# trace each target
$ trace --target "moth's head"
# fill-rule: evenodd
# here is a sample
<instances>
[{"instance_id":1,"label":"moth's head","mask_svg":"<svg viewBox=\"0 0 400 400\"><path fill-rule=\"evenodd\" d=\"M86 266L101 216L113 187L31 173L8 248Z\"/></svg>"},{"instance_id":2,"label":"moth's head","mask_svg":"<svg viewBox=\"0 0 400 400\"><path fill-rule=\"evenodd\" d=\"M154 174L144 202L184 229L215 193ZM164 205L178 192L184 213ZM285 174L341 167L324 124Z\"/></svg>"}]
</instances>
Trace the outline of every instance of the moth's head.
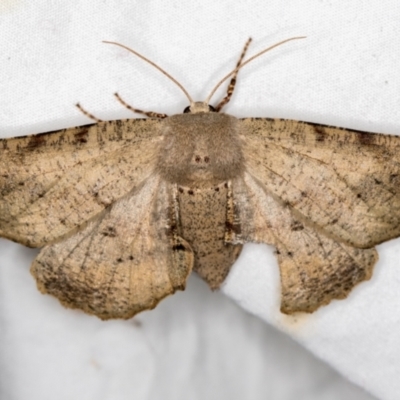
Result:
<instances>
[{"instance_id":1,"label":"moth's head","mask_svg":"<svg viewBox=\"0 0 400 400\"><path fill-rule=\"evenodd\" d=\"M196 113L200 113L217 112L215 108L207 103L205 102L192 102L190 106L188 106L184 109L183 113L190 113L194 114Z\"/></svg>"}]
</instances>

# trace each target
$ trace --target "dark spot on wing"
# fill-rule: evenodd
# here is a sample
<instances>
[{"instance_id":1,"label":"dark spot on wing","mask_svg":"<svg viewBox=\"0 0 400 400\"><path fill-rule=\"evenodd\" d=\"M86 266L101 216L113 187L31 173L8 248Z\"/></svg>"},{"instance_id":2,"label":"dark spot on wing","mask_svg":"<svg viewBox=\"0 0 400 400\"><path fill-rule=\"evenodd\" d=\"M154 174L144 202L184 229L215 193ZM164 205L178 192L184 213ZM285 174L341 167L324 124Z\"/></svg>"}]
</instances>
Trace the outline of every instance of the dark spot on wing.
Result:
<instances>
[{"instance_id":1,"label":"dark spot on wing","mask_svg":"<svg viewBox=\"0 0 400 400\"><path fill-rule=\"evenodd\" d=\"M326 137L325 128L319 125L313 125L314 130L316 135L316 139L314 139L318 142L324 142Z\"/></svg>"},{"instance_id":2,"label":"dark spot on wing","mask_svg":"<svg viewBox=\"0 0 400 400\"><path fill-rule=\"evenodd\" d=\"M226 230L229 232L234 232L236 234L240 234L241 232L241 226L238 224L232 224L231 222L227 221L225 223Z\"/></svg>"},{"instance_id":3,"label":"dark spot on wing","mask_svg":"<svg viewBox=\"0 0 400 400\"><path fill-rule=\"evenodd\" d=\"M357 139L361 145L369 145L374 144L375 140L374 135L359 131L356 131Z\"/></svg>"},{"instance_id":4,"label":"dark spot on wing","mask_svg":"<svg viewBox=\"0 0 400 400\"><path fill-rule=\"evenodd\" d=\"M375 183L378 185L382 184L382 181L378 180L379 179L374 178Z\"/></svg>"},{"instance_id":5,"label":"dark spot on wing","mask_svg":"<svg viewBox=\"0 0 400 400\"><path fill-rule=\"evenodd\" d=\"M300 222L296 220L293 220L291 224L291 230L294 231L299 231L304 229L304 225Z\"/></svg>"},{"instance_id":6,"label":"dark spot on wing","mask_svg":"<svg viewBox=\"0 0 400 400\"><path fill-rule=\"evenodd\" d=\"M41 147L45 146L47 141L46 140L45 135L48 135L46 134L37 134L39 135L34 135L30 136L30 139L27 145L27 150L34 150Z\"/></svg>"},{"instance_id":7,"label":"dark spot on wing","mask_svg":"<svg viewBox=\"0 0 400 400\"><path fill-rule=\"evenodd\" d=\"M398 174L391 174L390 177L390 181L391 181L395 180L398 176Z\"/></svg>"},{"instance_id":8,"label":"dark spot on wing","mask_svg":"<svg viewBox=\"0 0 400 400\"><path fill-rule=\"evenodd\" d=\"M185 247L180 243L178 244L173 246L172 249L175 251L184 251L185 249Z\"/></svg>"},{"instance_id":9,"label":"dark spot on wing","mask_svg":"<svg viewBox=\"0 0 400 400\"><path fill-rule=\"evenodd\" d=\"M80 131L75 133L74 134L74 139L73 144L82 144L87 143L89 134L88 135L88 130L89 129L85 128Z\"/></svg>"},{"instance_id":10,"label":"dark spot on wing","mask_svg":"<svg viewBox=\"0 0 400 400\"><path fill-rule=\"evenodd\" d=\"M105 236L112 237L116 237L116 231L114 227L110 226L108 227L101 233Z\"/></svg>"},{"instance_id":11,"label":"dark spot on wing","mask_svg":"<svg viewBox=\"0 0 400 400\"><path fill-rule=\"evenodd\" d=\"M175 233L177 228L176 224L171 225L169 228L169 232L167 229L167 234L173 234Z\"/></svg>"}]
</instances>

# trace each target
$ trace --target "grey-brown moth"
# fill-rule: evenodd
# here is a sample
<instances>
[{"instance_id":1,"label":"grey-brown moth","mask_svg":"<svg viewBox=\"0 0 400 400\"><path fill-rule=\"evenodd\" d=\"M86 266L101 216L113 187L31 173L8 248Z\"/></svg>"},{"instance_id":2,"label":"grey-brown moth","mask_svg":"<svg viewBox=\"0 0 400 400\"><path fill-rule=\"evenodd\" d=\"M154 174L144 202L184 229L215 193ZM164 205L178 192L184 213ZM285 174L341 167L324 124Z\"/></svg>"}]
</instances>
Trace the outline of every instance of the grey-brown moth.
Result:
<instances>
[{"instance_id":1,"label":"grey-brown moth","mask_svg":"<svg viewBox=\"0 0 400 400\"><path fill-rule=\"evenodd\" d=\"M288 314L299 311L312 312L333 299L345 298L357 283L369 279L378 256L374 246L400 235L400 137L370 133L300 121L264 118L239 118L219 112L232 96L238 70L251 60L243 61L248 42L236 67L225 79L232 77L226 97L214 108L206 102L193 102L189 95L190 104L185 113L171 116L133 109L118 97L128 108L148 115L149 119L114 120L52 132L0 140L0 236L30 247L43 247L30 269L41 292L54 295L67 307L78 308L102 318L129 318L141 311L153 308L164 297L184 288L189 274L194 269L214 290L221 285L246 242L266 243L275 246L281 277L281 311Z\"/></svg>"}]
</instances>

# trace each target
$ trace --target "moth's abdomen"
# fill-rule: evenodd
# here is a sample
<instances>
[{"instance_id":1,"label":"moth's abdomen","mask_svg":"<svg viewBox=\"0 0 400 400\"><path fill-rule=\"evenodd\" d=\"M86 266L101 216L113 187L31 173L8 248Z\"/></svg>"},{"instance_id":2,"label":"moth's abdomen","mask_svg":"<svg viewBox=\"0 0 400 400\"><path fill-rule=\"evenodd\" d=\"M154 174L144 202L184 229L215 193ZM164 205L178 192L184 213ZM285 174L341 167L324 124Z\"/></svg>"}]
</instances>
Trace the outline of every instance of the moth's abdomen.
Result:
<instances>
[{"instance_id":1,"label":"moth's abdomen","mask_svg":"<svg viewBox=\"0 0 400 400\"><path fill-rule=\"evenodd\" d=\"M225 114L205 113L189 114L176 115L165 119L163 128L164 141L161 147L158 164L159 173L169 182L185 186L200 186L217 185L223 182L233 179L243 172L243 159L238 129L237 119Z\"/></svg>"},{"instance_id":2,"label":"moth's abdomen","mask_svg":"<svg viewBox=\"0 0 400 400\"><path fill-rule=\"evenodd\" d=\"M179 207L180 230L179 235L190 244L194 254L194 264L193 269L207 282L211 289L217 289L227 276L232 265L240 254L242 245L235 245L230 243L226 243L226 233L232 228L233 224L229 219L228 205L229 189L228 182L224 182L218 185L210 185L204 188L200 188L183 186L178 186L177 194Z\"/></svg>"}]
</instances>

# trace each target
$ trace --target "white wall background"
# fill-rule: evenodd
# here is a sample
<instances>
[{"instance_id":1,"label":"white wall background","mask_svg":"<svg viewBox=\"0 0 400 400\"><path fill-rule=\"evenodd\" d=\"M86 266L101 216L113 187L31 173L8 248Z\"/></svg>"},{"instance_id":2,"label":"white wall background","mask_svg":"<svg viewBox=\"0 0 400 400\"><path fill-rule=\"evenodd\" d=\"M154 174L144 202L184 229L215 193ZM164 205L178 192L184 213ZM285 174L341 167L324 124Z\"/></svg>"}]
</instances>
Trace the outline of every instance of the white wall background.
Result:
<instances>
[{"instance_id":1,"label":"white wall background","mask_svg":"<svg viewBox=\"0 0 400 400\"><path fill-rule=\"evenodd\" d=\"M66 2L3 0L0 4L0 137L31 134L83 124L89 122L73 105L78 102L103 120L133 117L112 96L116 90L135 107L171 114L181 112L187 102L178 89L158 72L122 49L101 43L102 40L114 40L132 47L159 64L179 80L196 99L204 99L217 81L233 67L246 39L253 36L251 54L289 36L306 35L308 39L290 43L267 54L242 71L234 97L225 111L240 117L250 116L294 118L370 131L400 134L400 6L396 0L345 1L311 0L185 1L73 0ZM259 319L251 317L218 293L210 293L199 279L192 278L186 291L167 299L154 311L142 314L130 321L102 322L79 312L63 309L54 298L40 295L28 271L30 263L36 252L0 239L0 399L6 399L203 399L295 399L371 399L360 389L352 386L286 336L284 332L351 381L382 399L398 399L400 364L400 281L399 268L400 240L394 240L379 247L380 258L372 280L357 287L347 300L335 302L310 316L294 320L279 314L279 274L272 250L264 246L248 245L234 267L222 291Z\"/></svg>"}]
</instances>

